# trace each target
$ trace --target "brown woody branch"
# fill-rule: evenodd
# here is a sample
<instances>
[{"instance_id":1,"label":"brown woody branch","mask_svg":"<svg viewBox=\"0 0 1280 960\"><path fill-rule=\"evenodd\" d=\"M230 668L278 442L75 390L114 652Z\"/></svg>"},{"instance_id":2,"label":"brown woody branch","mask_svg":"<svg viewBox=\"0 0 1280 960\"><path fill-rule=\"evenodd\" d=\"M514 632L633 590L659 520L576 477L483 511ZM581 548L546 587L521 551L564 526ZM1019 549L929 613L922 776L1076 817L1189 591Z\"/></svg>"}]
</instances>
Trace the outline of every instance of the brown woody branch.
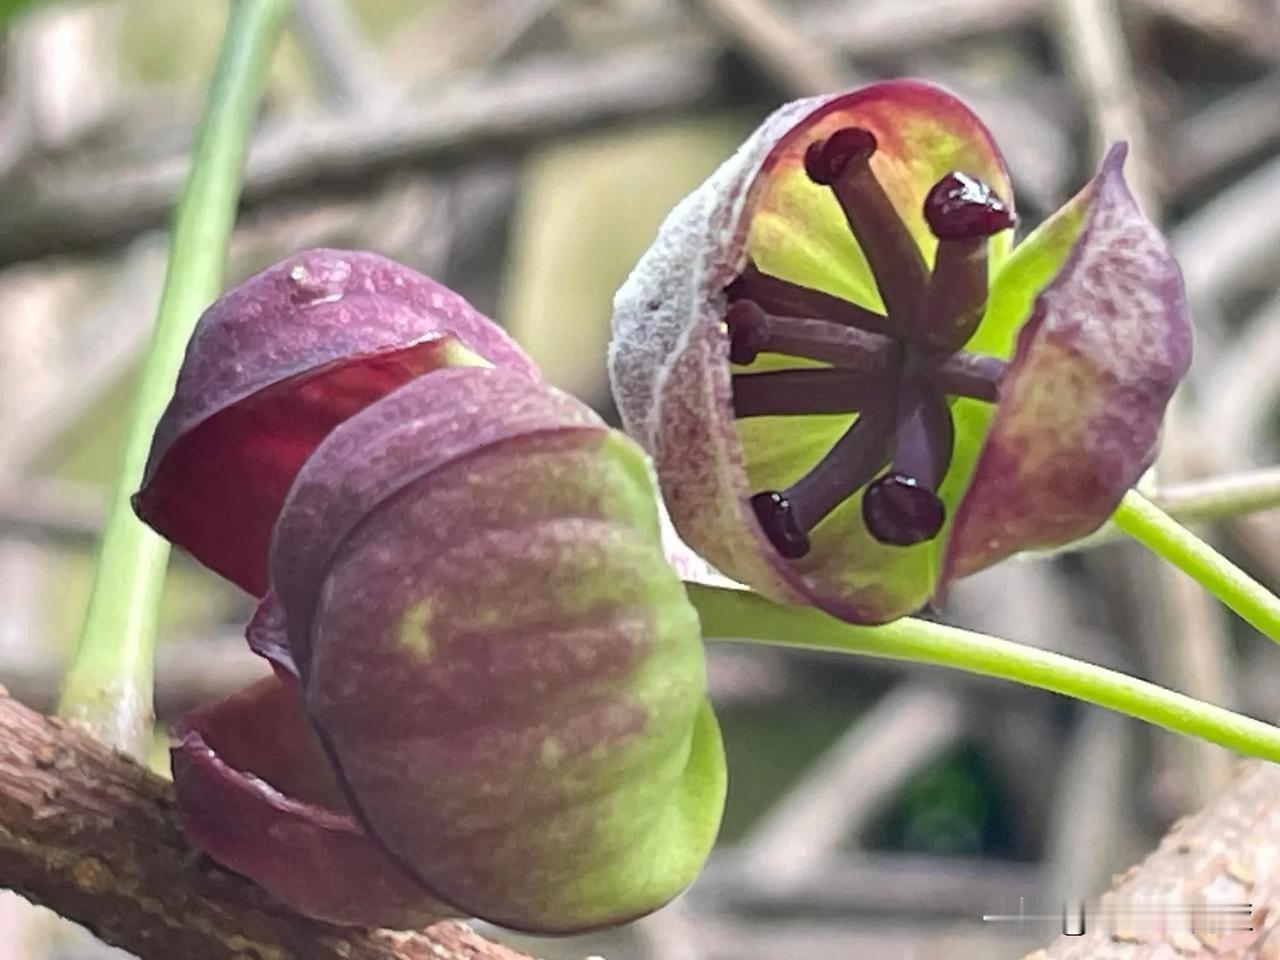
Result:
<instances>
[{"instance_id":1,"label":"brown woody branch","mask_svg":"<svg viewBox=\"0 0 1280 960\"><path fill-rule=\"evenodd\" d=\"M523 955L483 939L462 923L444 922L419 934L337 928L307 919L286 909L253 883L221 869L191 849L181 833L169 783L61 721L27 709L0 691L0 884L79 923L103 940L149 960L448 960L529 960Z\"/></svg>"},{"instance_id":2,"label":"brown woody branch","mask_svg":"<svg viewBox=\"0 0 1280 960\"><path fill-rule=\"evenodd\" d=\"M1280 852L1280 765L1248 760L1229 789L1206 809L1176 825L1146 861L1125 873L1102 901L1112 917L1106 928L1093 930L1084 936L1062 937L1047 950L1036 951L1024 960L1220 960L1269 960L1280 955L1280 870L1275 869ZM1213 933L1214 915L1205 915L1194 925L1199 929L1171 929L1162 934L1154 930L1155 908L1179 908L1236 903L1252 904L1251 929L1233 928Z\"/></svg>"},{"instance_id":3,"label":"brown woody branch","mask_svg":"<svg viewBox=\"0 0 1280 960\"><path fill-rule=\"evenodd\" d=\"M169 783L61 721L43 716L0 694L0 884L87 927L100 938L149 960L179 956L191 960L525 960L529 958L481 938L461 923L445 922L418 934L339 928L308 920L286 909L253 884L214 865L187 845L177 820ZM1280 766L1250 760L1230 789L1205 811L1177 825L1145 863L1129 871L1106 898L1114 910L1129 902L1150 908L1154 894L1170 906L1244 901L1253 904L1253 930L1224 934L1182 932L1163 938L1117 928L1060 940L1047 951L1038 951L1026 960L1154 960L1168 956L1171 945L1181 959L1250 960L1275 956L1280 944L1280 872L1273 867L1280 854Z\"/></svg>"}]
</instances>

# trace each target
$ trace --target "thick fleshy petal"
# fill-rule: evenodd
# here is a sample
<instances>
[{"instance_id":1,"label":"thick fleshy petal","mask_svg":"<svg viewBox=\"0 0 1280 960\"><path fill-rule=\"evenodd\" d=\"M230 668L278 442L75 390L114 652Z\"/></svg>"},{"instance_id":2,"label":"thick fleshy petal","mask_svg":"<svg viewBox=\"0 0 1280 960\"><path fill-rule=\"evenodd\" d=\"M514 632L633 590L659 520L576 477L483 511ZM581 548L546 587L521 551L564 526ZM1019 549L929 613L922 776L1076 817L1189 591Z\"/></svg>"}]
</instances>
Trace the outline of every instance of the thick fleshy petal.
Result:
<instances>
[{"instance_id":1,"label":"thick fleshy petal","mask_svg":"<svg viewBox=\"0 0 1280 960\"><path fill-rule=\"evenodd\" d=\"M277 512L301 463L336 423L423 372L460 361L454 343L487 361L537 378L536 369L504 333L453 292L409 268L372 253L320 249L295 255L247 280L215 302L201 318L189 346L172 401L158 425L143 484L133 503L141 519L205 564L257 596L266 590L266 549Z\"/></svg>"},{"instance_id":2,"label":"thick fleshy petal","mask_svg":"<svg viewBox=\"0 0 1280 960\"><path fill-rule=\"evenodd\" d=\"M1083 223L1060 270L1036 297L1028 320L1019 330L1012 361L1001 383L999 402L953 525L947 549L946 577L964 576L1021 550L1054 547L1086 535L1102 524L1155 458L1164 410L1190 362L1192 330L1179 269L1161 233L1140 213L1122 177L1125 148L1117 145L1106 157L1099 173L1065 217L1042 232L1038 245L1026 252L1027 263L1048 266L1059 256L1075 222ZM1033 270L1011 278L996 309L1014 313L1035 288ZM984 336L999 337L1003 324Z\"/></svg>"},{"instance_id":3,"label":"thick fleshy petal","mask_svg":"<svg viewBox=\"0 0 1280 960\"><path fill-rule=\"evenodd\" d=\"M862 256L830 191L809 182L802 165L807 145L843 126L863 126L881 141L872 166L930 260L935 247L921 216L924 198L935 181L955 168L982 178L1011 205L1012 193L1003 163L983 125L956 98L929 84L907 80L875 84L849 94L795 102L780 109L700 188L677 206L616 298L609 368L623 424L653 455L664 496L679 534L720 570L777 600L812 602L838 617L874 623L913 611L928 598L940 563L937 542L907 548L885 547L866 533L858 495L847 500L811 532L811 552L799 562L782 558L762 531L748 502L753 492L783 488L815 463L852 422L852 416L760 417L734 423L724 291L751 260L784 278L873 307L881 305ZM749 368L752 372L806 365L792 357L765 354ZM991 262L1000 262L1010 238L1007 230L991 241Z\"/></svg>"},{"instance_id":4,"label":"thick fleshy petal","mask_svg":"<svg viewBox=\"0 0 1280 960\"><path fill-rule=\"evenodd\" d=\"M175 790L179 813L189 836L218 862L254 880L288 905L311 916L337 923L406 928L421 927L459 912L442 905L385 853L351 815L294 691L270 677L234 695L191 712L182 719L172 753Z\"/></svg>"},{"instance_id":5,"label":"thick fleshy petal","mask_svg":"<svg viewBox=\"0 0 1280 960\"><path fill-rule=\"evenodd\" d=\"M520 929L561 932L619 922L654 910L692 880L711 846L723 802L724 768L717 727L707 704L697 617L663 555L653 487L641 451L569 396L500 369L436 371L389 396L336 428L305 465L282 512L270 566L312 714L361 818L410 871L443 899L488 920Z\"/></svg>"},{"instance_id":6,"label":"thick fleshy petal","mask_svg":"<svg viewBox=\"0 0 1280 960\"><path fill-rule=\"evenodd\" d=\"M251 650L268 661L277 677L287 685L296 686L299 680L298 671L289 648L283 609L272 591L268 592L259 602L245 632L246 639Z\"/></svg>"}]
</instances>

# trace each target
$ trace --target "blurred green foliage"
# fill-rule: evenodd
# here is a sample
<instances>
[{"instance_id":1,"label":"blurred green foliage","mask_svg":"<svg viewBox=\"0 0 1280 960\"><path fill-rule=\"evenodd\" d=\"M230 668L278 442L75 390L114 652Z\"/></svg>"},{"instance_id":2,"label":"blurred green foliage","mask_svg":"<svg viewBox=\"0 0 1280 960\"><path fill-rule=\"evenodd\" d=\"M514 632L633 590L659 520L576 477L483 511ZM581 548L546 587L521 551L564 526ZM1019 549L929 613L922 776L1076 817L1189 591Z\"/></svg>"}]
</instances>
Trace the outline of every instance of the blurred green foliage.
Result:
<instances>
[{"instance_id":1,"label":"blurred green foliage","mask_svg":"<svg viewBox=\"0 0 1280 960\"><path fill-rule=\"evenodd\" d=\"M887 849L929 854L960 856L1013 856L1018 847L1018 838L1010 831L1015 819L1011 816L995 776L976 745L964 742L916 775L869 825L861 846L872 849Z\"/></svg>"},{"instance_id":2,"label":"blurred green foliage","mask_svg":"<svg viewBox=\"0 0 1280 960\"><path fill-rule=\"evenodd\" d=\"M11 20L24 11L41 3L56 2L58 0L0 0L0 26L5 26Z\"/></svg>"}]
</instances>

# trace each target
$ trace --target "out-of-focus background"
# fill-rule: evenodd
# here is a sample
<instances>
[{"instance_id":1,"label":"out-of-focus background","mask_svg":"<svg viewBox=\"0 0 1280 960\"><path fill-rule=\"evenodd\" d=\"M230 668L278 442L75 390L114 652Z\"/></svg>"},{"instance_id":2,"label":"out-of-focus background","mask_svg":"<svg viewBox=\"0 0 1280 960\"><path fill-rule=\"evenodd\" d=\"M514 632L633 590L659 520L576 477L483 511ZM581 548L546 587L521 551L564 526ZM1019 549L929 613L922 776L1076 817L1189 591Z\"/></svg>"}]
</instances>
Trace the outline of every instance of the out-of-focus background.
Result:
<instances>
[{"instance_id":1,"label":"out-of-focus background","mask_svg":"<svg viewBox=\"0 0 1280 960\"><path fill-rule=\"evenodd\" d=\"M1271 0L752 0L301 0L276 64L249 163L242 214L229 259L229 283L303 247L328 245L374 249L438 277L508 326L554 381L612 415L603 363L612 294L672 204L700 181L774 105L799 95L904 73L934 78L965 96L993 129L1012 167L1025 230L1081 186L1110 137L1131 140L1130 179L1150 216L1165 225L1183 264L1199 334L1195 372L1168 428L1159 482L1176 483L1275 461L1280 337L1280 4ZM801 957L1014 958L1048 940L1054 929L981 922L1027 896L1048 904L1099 895L1115 872L1144 854L1174 819L1210 799L1231 776L1226 753L1039 692L933 669L715 644L709 651L711 691L725 729L732 781L722 840L702 879L672 907L623 930L555 942L502 937L550 959L600 954L618 960L794 960ZM0 40L0 682L28 704L50 708L83 611L105 490L116 468L135 370L152 321L165 252L164 220L176 194L226 9L224 1L107 0L38 6L15 19ZM1107 664L1266 718L1280 715L1280 654L1185 582L1127 544L1009 564L957 585L942 618ZM165 602L157 691L161 723L264 672L239 636L250 601L179 555ZM0 894L0 957L10 960L123 956L8 894ZM1280 587L1280 516L1274 513L1204 527L1205 534L1272 587Z\"/></svg>"}]
</instances>

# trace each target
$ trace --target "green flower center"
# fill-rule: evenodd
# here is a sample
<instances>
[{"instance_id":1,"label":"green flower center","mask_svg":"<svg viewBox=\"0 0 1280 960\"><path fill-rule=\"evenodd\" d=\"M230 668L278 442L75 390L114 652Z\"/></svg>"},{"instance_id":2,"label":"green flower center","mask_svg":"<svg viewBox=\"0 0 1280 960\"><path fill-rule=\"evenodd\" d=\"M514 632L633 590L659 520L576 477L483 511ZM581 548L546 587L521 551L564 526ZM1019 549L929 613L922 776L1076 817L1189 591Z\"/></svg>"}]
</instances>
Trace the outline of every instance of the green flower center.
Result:
<instances>
[{"instance_id":1,"label":"green flower center","mask_svg":"<svg viewBox=\"0 0 1280 960\"><path fill-rule=\"evenodd\" d=\"M756 515L778 552L793 560L809 551L809 532L840 504L866 486L861 508L868 531L883 544L908 546L935 538L945 522L945 507L936 492L951 459L955 431L946 397L959 395L994 403L1005 364L1001 359L962 351L987 306L987 238L1014 225L1014 214L986 183L959 172L948 173L930 190L924 202L924 218L939 242L932 271L870 165L877 143L869 131L851 126L809 145L804 169L811 180L832 190L871 269L885 308L885 316L832 295L764 274L751 263L727 289L731 362L748 367L764 352L821 362L828 366L733 374L733 403L736 417L858 413L853 423L815 467L785 490L766 490L751 497Z\"/></svg>"}]
</instances>

